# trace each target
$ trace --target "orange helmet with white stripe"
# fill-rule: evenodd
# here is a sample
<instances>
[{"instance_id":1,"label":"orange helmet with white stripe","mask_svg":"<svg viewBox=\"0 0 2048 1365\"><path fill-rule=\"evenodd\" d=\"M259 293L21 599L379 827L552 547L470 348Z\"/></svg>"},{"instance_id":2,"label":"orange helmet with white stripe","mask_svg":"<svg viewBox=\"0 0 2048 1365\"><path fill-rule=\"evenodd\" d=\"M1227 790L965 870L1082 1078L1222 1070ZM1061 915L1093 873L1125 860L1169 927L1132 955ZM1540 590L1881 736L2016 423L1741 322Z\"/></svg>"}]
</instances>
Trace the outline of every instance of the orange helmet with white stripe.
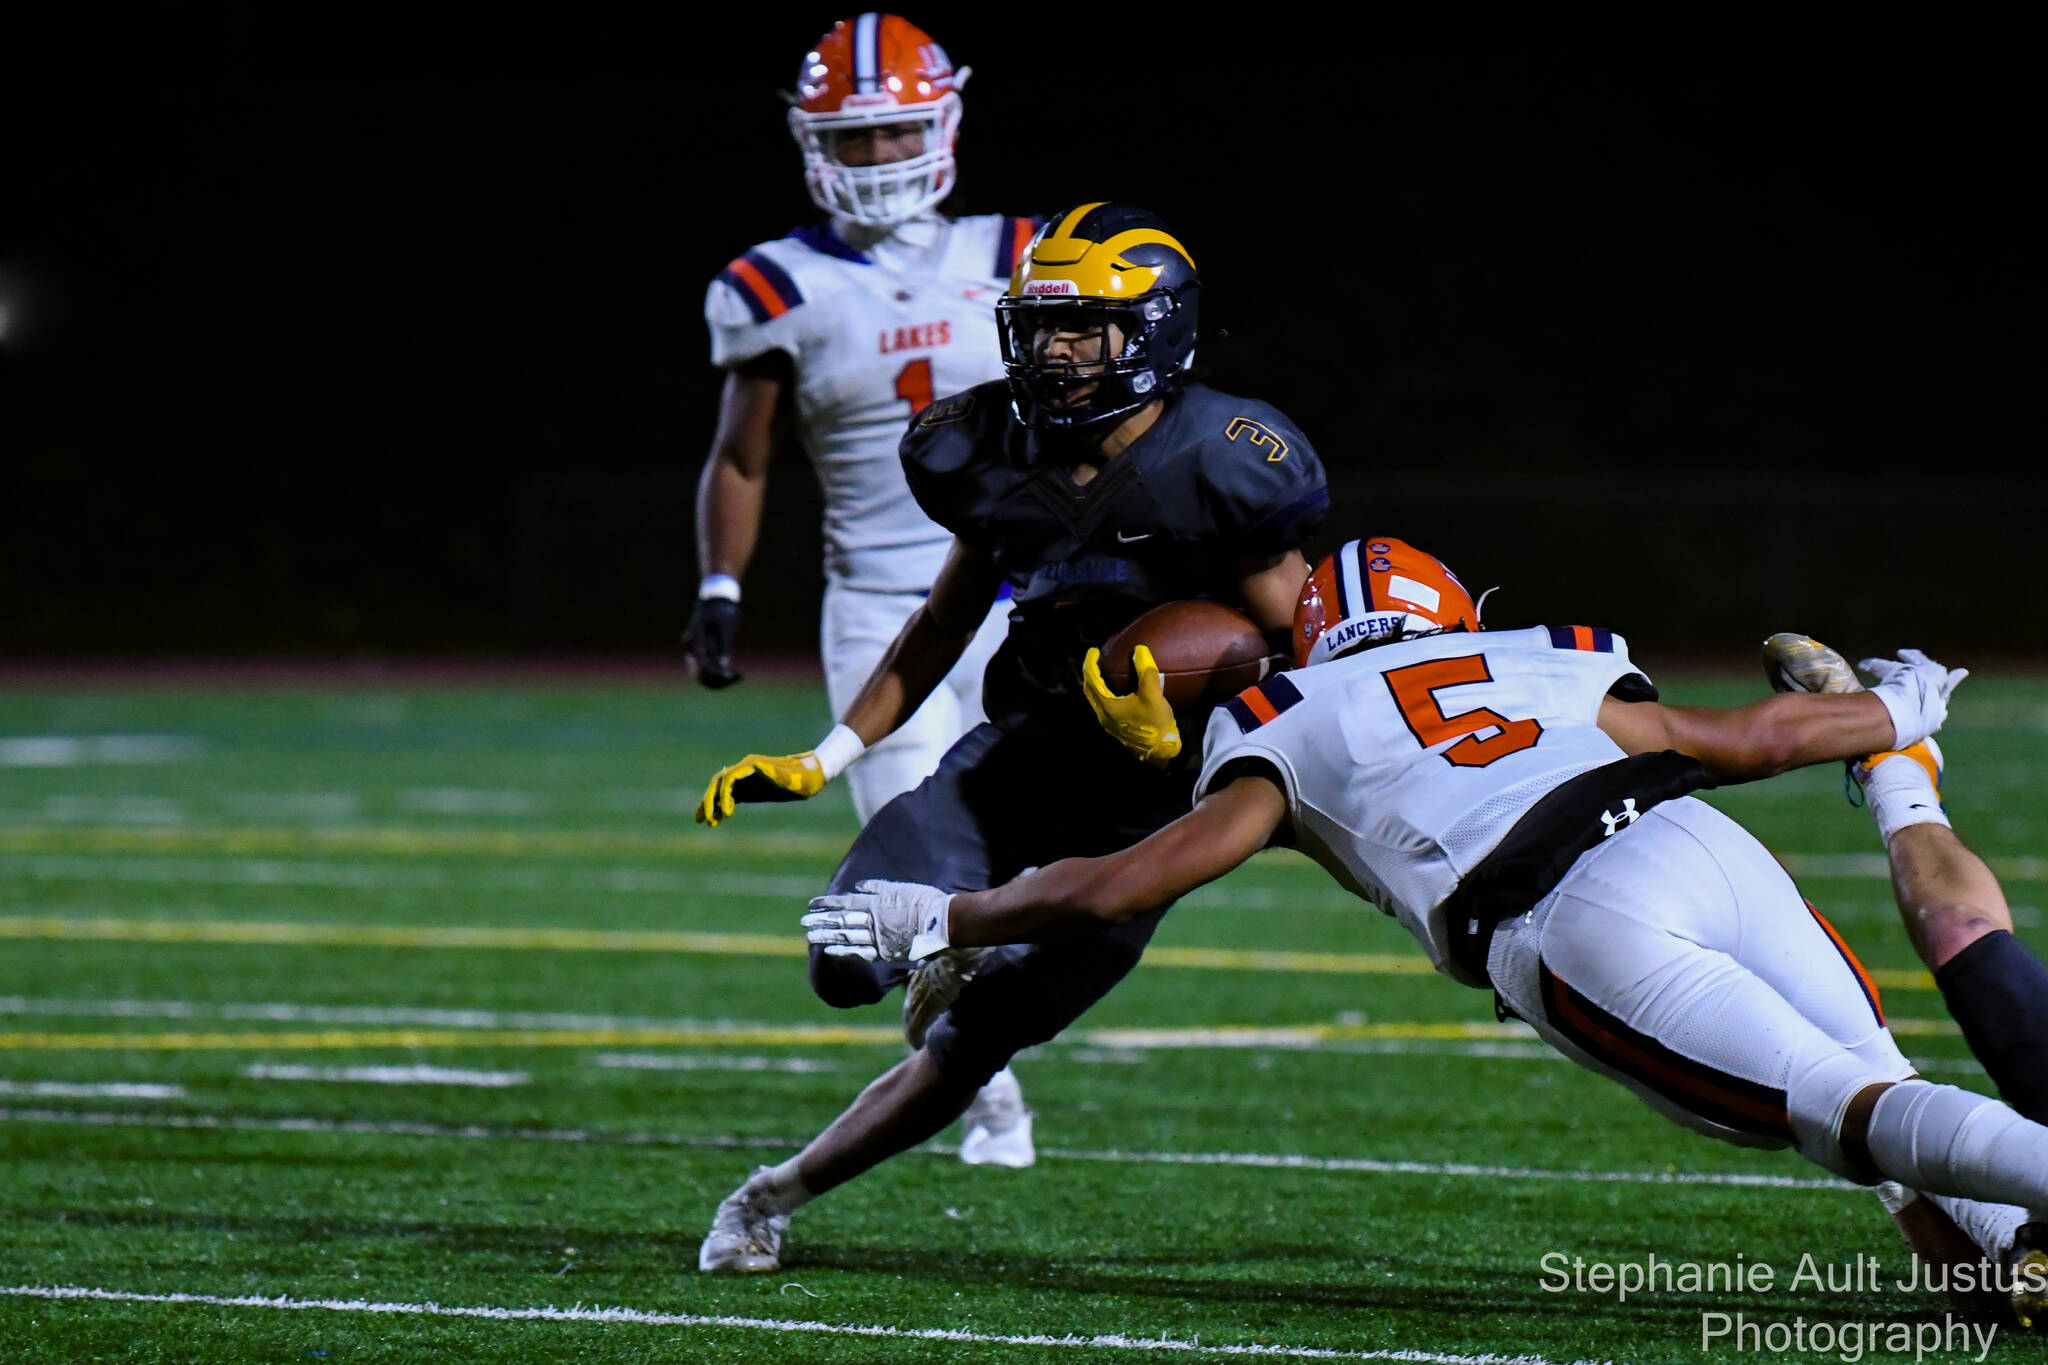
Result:
<instances>
[{"instance_id":1,"label":"orange helmet with white stripe","mask_svg":"<svg viewBox=\"0 0 2048 1365\"><path fill-rule=\"evenodd\" d=\"M954 154L962 108L958 91L970 73L968 68L955 68L942 47L925 32L898 15L870 12L837 22L805 55L789 114L790 129L803 154L807 187L814 202L832 217L868 227L891 227L933 207L952 190L956 176ZM848 165L839 156L839 144L851 133L892 125L915 125L922 130L922 149L908 159L872 165Z\"/></svg>"},{"instance_id":2,"label":"orange helmet with white stripe","mask_svg":"<svg viewBox=\"0 0 2048 1365\"><path fill-rule=\"evenodd\" d=\"M1317 565L1303 585L1294 616L1293 655L1296 668L1330 661L1365 647L1446 631L1481 629L1478 605L1457 578L1440 560L1395 538L1375 537L1349 541Z\"/></svg>"}]
</instances>

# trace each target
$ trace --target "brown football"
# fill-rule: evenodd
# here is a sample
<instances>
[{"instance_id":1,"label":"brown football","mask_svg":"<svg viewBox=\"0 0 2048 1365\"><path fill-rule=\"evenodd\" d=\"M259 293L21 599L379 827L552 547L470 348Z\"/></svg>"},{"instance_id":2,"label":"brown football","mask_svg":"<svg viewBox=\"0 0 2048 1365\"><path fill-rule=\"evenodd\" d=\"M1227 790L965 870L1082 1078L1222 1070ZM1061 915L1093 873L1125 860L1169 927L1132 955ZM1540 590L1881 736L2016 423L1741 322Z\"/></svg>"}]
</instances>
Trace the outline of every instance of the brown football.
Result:
<instances>
[{"instance_id":1,"label":"brown football","mask_svg":"<svg viewBox=\"0 0 2048 1365\"><path fill-rule=\"evenodd\" d=\"M1120 695L1131 692L1134 682L1131 654L1136 645L1147 645L1160 671L1166 699L1184 721L1204 718L1210 709L1265 677L1272 665L1271 650L1252 620L1223 604L1206 600L1184 600L1162 604L1141 615L1118 632L1101 650L1101 667L1105 682Z\"/></svg>"}]
</instances>

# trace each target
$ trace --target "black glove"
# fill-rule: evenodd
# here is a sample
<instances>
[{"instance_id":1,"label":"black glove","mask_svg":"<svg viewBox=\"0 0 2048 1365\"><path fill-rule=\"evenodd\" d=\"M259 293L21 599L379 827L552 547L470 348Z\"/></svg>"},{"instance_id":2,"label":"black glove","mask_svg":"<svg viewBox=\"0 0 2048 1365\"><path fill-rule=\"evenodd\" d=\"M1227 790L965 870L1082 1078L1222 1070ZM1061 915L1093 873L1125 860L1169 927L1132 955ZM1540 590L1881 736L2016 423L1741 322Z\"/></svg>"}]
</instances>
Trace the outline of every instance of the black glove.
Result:
<instances>
[{"instance_id":1,"label":"black glove","mask_svg":"<svg viewBox=\"0 0 2048 1365\"><path fill-rule=\"evenodd\" d=\"M732 656L739 625L740 608L737 602L722 598L703 598L698 601L682 639L683 648L702 685L708 688L719 689L740 681L743 675L734 667Z\"/></svg>"}]
</instances>

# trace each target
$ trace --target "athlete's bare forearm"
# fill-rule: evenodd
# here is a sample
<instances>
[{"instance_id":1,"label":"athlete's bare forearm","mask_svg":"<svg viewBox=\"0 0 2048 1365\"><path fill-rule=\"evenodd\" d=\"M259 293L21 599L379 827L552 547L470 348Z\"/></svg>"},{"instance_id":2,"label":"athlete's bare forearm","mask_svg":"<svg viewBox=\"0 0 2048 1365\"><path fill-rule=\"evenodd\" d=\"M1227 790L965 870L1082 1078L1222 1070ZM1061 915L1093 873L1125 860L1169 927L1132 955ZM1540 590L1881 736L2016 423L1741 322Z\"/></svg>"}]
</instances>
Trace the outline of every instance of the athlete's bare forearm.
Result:
<instances>
[{"instance_id":1,"label":"athlete's bare forearm","mask_svg":"<svg viewBox=\"0 0 2048 1365\"><path fill-rule=\"evenodd\" d=\"M718 422L709 455L699 480L695 522L700 575L724 574L740 579L751 561L758 536L773 442L774 420L784 387L780 380L761 374L736 371L728 374L721 392Z\"/></svg>"},{"instance_id":2,"label":"athlete's bare forearm","mask_svg":"<svg viewBox=\"0 0 2048 1365\"><path fill-rule=\"evenodd\" d=\"M1999 882L1981 858L1967 847L1950 827L1934 822L1903 827L1889 842L1887 849L1895 894L1906 927L1917 953L1931 968L1939 966L1986 933L2013 928L2010 908Z\"/></svg>"},{"instance_id":3,"label":"athlete's bare forearm","mask_svg":"<svg viewBox=\"0 0 2048 1365\"><path fill-rule=\"evenodd\" d=\"M1132 847L1107 857L1063 859L996 888L953 896L949 906L948 935L954 946L977 946L1049 940L1093 926L1122 923L1163 906L1234 869L1268 844L1286 814L1285 797L1278 785L1266 778L1247 776L1208 797L1190 812Z\"/></svg>"},{"instance_id":4,"label":"athlete's bare forearm","mask_svg":"<svg viewBox=\"0 0 2048 1365\"><path fill-rule=\"evenodd\" d=\"M1003 579L987 556L956 539L925 603L912 614L840 721L871 747L906 722L961 658L996 599Z\"/></svg>"},{"instance_id":5,"label":"athlete's bare forearm","mask_svg":"<svg viewBox=\"0 0 2048 1365\"><path fill-rule=\"evenodd\" d=\"M757 542L765 495L766 474L749 478L736 465L715 455L706 462L699 482L696 521L700 576L723 574L738 579L744 576Z\"/></svg>"},{"instance_id":6,"label":"athlete's bare forearm","mask_svg":"<svg viewBox=\"0 0 2048 1365\"><path fill-rule=\"evenodd\" d=\"M939 624L925 604L913 613L840 720L870 747L892 733L910 718L958 661L975 634L972 628L963 634Z\"/></svg>"},{"instance_id":7,"label":"athlete's bare forearm","mask_svg":"<svg viewBox=\"0 0 2048 1365\"><path fill-rule=\"evenodd\" d=\"M1879 698L1865 692L1852 694L1783 694L1730 710L1604 700L1599 713L1599 727L1631 754L1672 748L1695 758L1725 783L1756 780L1811 764L1855 758L1892 747L1896 733L1891 714Z\"/></svg>"}]
</instances>

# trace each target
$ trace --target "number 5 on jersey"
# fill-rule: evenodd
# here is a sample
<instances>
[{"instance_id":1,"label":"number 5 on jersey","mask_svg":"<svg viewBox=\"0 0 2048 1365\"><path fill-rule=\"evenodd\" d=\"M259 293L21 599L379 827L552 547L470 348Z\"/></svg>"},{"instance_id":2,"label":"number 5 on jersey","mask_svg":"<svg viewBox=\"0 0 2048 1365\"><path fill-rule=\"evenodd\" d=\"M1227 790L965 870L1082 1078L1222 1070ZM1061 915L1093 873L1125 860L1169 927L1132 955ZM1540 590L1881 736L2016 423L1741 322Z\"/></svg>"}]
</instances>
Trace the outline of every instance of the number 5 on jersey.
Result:
<instances>
[{"instance_id":1,"label":"number 5 on jersey","mask_svg":"<svg viewBox=\"0 0 2048 1365\"><path fill-rule=\"evenodd\" d=\"M1425 749L1462 735L1442 756L1454 766L1481 767L1536 744L1543 727L1534 719L1509 720L1484 707L1447 716L1435 694L1441 688L1493 680L1482 653L1460 657L1432 660L1386 672L1384 679L1408 727ZM1477 732L1497 728L1499 732L1480 740Z\"/></svg>"}]
</instances>

